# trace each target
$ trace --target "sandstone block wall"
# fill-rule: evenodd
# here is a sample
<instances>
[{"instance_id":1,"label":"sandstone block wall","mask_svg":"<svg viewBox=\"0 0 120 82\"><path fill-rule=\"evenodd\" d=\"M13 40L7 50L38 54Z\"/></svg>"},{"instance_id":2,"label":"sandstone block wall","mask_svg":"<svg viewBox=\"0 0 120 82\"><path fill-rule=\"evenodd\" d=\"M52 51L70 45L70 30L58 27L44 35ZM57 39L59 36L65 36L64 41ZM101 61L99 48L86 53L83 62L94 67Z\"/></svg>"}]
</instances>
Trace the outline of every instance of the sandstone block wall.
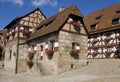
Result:
<instances>
[{"instance_id":1,"label":"sandstone block wall","mask_svg":"<svg viewBox=\"0 0 120 82\"><path fill-rule=\"evenodd\" d=\"M87 54L87 36L80 35L69 33L68 32L60 31L59 36L59 53L61 56L58 66L60 70L58 71L60 72L67 71L71 69L71 67L71 65L75 66L72 68L73 69L81 67L79 66L83 64L85 65L87 61L87 56L86 58ZM72 44L73 42L77 42L80 43L80 51L79 55L80 59L77 60L70 56L70 52L72 48ZM81 60L86 61L84 62L80 62L83 61Z\"/></svg>"}]
</instances>

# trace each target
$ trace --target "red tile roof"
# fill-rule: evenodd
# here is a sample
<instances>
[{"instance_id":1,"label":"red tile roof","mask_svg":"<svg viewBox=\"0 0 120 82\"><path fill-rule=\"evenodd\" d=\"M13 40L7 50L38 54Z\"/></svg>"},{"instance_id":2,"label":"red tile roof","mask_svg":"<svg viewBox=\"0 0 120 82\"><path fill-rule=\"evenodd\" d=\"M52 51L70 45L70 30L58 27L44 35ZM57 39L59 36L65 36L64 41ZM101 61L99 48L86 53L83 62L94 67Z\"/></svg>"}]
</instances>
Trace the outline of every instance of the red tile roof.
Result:
<instances>
[{"instance_id":1,"label":"red tile roof","mask_svg":"<svg viewBox=\"0 0 120 82\"><path fill-rule=\"evenodd\" d=\"M104 31L115 29L120 28L120 24L114 25L112 24L112 20L116 18L120 18L120 11L119 13L120 9L120 4L116 4L116 5L111 6L103 9L101 10L96 11L90 14L86 17L85 16L84 22L89 33L90 34L92 34ZM95 25L93 24L97 24L97 28L93 30L91 29L91 25Z\"/></svg>"}]
</instances>

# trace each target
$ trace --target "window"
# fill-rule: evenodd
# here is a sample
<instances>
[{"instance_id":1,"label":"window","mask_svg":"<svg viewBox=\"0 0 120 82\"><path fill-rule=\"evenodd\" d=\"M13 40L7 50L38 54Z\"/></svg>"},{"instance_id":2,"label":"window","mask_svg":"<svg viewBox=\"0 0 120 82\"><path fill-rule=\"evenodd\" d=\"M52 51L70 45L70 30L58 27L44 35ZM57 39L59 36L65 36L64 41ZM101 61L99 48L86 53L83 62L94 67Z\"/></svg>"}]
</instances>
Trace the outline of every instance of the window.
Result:
<instances>
[{"instance_id":1,"label":"window","mask_svg":"<svg viewBox=\"0 0 120 82\"><path fill-rule=\"evenodd\" d=\"M107 35L105 36L110 37L111 33L112 32L109 32L105 34Z\"/></svg>"},{"instance_id":2,"label":"window","mask_svg":"<svg viewBox=\"0 0 120 82\"><path fill-rule=\"evenodd\" d=\"M11 60L11 56L12 52L10 49L9 53L10 51L9 60Z\"/></svg>"},{"instance_id":3,"label":"window","mask_svg":"<svg viewBox=\"0 0 120 82\"><path fill-rule=\"evenodd\" d=\"M94 52L97 53L98 53L98 49L94 49Z\"/></svg>"},{"instance_id":4,"label":"window","mask_svg":"<svg viewBox=\"0 0 120 82\"><path fill-rule=\"evenodd\" d=\"M112 21L113 26L114 25L119 24L119 21L120 19L118 18L114 19Z\"/></svg>"},{"instance_id":5,"label":"window","mask_svg":"<svg viewBox=\"0 0 120 82\"><path fill-rule=\"evenodd\" d=\"M73 42L72 45L72 50L76 49L75 48L75 42Z\"/></svg>"},{"instance_id":6,"label":"window","mask_svg":"<svg viewBox=\"0 0 120 82\"><path fill-rule=\"evenodd\" d=\"M80 29L81 31L80 27L74 26L74 30L78 33L80 33Z\"/></svg>"},{"instance_id":7,"label":"window","mask_svg":"<svg viewBox=\"0 0 120 82\"><path fill-rule=\"evenodd\" d=\"M31 52L34 53L34 45L32 45L31 48Z\"/></svg>"},{"instance_id":8,"label":"window","mask_svg":"<svg viewBox=\"0 0 120 82\"><path fill-rule=\"evenodd\" d=\"M112 52L112 48L108 48L108 52Z\"/></svg>"},{"instance_id":9,"label":"window","mask_svg":"<svg viewBox=\"0 0 120 82\"><path fill-rule=\"evenodd\" d=\"M93 24L95 25L91 25L91 30L95 30L97 28L97 24Z\"/></svg>"},{"instance_id":10,"label":"window","mask_svg":"<svg viewBox=\"0 0 120 82\"><path fill-rule=\"evenodd\" d=\"M51 40L50 43L50 47L52 51L54 48L54 40Z\"/></svg>"},{"instance_id":11,"label":"window","mask_svg":"<svg viewBox=\"0 0 120 82\"><path fill-rule=\"evenodd\" d=\"M99 19L103 16L101 15L99 16L97 16L96 19Z\"/></svg>"}]
</instances>

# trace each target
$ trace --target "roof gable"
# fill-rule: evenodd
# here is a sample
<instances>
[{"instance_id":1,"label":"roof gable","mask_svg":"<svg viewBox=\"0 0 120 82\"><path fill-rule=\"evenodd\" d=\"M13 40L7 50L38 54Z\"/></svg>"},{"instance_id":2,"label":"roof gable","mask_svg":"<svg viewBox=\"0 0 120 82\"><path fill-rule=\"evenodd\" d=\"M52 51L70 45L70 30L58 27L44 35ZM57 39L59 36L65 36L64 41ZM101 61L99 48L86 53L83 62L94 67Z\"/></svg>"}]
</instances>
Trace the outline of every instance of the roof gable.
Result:
<instances>
[{"instance_id":1,"label":"roof gable","mask_svg":"<svg viewBox=\"0 0 120 82\"><path fill-rule=\"evenodd\" d=\"M47 34L57 31L59 31L64 24L67 20L71 14L75 15L79 17L83 18L83 16L77 7L78 6L72 5L71 7L67 8L64 10L51 17L46 20L42 22L41 23L34 33L32 35L30 39L28 40L34 39Z\"/></svg>"}]
</instances>

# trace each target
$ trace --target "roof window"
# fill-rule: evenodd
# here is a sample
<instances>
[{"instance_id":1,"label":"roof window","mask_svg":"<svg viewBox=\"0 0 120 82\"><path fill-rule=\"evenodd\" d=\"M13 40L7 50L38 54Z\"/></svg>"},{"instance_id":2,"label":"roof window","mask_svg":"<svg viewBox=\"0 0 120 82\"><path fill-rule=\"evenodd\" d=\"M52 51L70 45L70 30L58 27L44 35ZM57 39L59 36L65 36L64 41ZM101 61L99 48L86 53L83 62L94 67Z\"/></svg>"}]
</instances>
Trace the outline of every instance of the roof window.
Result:
<instances>
[{"instance_id":1,"label":"roof window","mask_svg":"<svg viewBox=\"0 0 120 82\"><path fill-rule=\"evenodd\" d=\"M97 28L97 24L93 24L92 26L91 24L91 30L95 30Z\"/></svg>"},{"instance_id":2,"label":"roof window","mask_svg":"<svg viewBox=\"0 0 120 82\"><path fill-rule=\"evenodd\" d=\"M115 25L120 23L120 18L117 18L112 20L112 24Z\"/></svg>"},{"instance_id":3,"label":"roof window","mask_svg":"<svg viewBox=\"0 0 120 82\"><path fill-rule=\"evenodd\" d=\"M96 19L99 19L103 16L101 15L99 16L97 16Z\"/></svg>"},{"instance_id":4,"label":"roof window","mask_svg":"<svg viewBox=\"0 0 120 82\"><path fill-rule=\"evenodd\" d=\"M116 12L116 13L120 13L120 10L119 10L117 11Z\"/></svg>"}]
</instances>

